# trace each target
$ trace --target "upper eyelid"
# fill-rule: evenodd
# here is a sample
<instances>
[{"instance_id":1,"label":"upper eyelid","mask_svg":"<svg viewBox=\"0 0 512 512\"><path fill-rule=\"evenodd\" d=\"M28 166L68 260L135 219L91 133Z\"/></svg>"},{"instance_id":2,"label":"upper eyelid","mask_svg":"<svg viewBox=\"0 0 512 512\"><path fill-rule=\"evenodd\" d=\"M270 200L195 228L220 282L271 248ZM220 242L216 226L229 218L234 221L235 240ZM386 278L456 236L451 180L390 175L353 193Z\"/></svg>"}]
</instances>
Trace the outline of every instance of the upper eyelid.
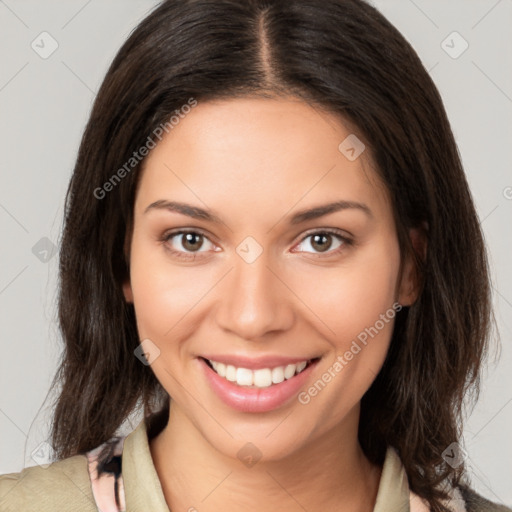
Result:
<instances>
[{"instance_id":1,"label":"upper eyelid","mask_svg":"<svg viewBox=\"0 0 512 512\"><path fill-rule=\"evenodd\" d=\"M308 237L318 233L326 233L338 236L344 239L351 239L354 237L344 230L337 228L313 228L305 233L300 240L301 241Z\"/></svg>"}]
</instances>

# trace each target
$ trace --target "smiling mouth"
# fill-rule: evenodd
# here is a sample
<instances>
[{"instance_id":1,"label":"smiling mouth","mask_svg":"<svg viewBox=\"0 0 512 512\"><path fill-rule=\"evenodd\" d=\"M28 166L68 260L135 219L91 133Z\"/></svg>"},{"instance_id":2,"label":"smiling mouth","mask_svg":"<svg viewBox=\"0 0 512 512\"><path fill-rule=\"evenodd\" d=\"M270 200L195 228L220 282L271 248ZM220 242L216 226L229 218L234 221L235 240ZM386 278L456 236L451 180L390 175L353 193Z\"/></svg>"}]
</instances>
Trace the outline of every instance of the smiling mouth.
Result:
<instances>
[{"instance_id":1,"label":"smiling mouth","mask_svg":"<svg viewBox=\"0 0 512 512\"><path fill-rule=\"evenodd\" d=\"M249 388L267 388L291 379L302 372L312 364L321 358L315 358L288 365L269 368L262 368L254 370L241 367L237 367L208 359L201 358L216 374L228 381L239 386Z\"/></svg>"}]
</instances>

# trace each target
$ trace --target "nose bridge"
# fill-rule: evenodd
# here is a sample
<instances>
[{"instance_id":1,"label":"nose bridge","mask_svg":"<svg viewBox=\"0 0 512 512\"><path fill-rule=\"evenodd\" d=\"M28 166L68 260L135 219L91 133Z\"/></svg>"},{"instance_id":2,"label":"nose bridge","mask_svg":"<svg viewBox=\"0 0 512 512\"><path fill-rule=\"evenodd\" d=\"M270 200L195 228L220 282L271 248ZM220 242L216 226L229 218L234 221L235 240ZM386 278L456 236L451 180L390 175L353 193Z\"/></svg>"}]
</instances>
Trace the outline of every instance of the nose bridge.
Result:
<instances>
[{"instance_id":1,"label":"nose bridge","mask_svg":"<svg viewBox=\"0 0 512 512\"><path fill-rule=\"evenodd\" d=\"M286 286L276 277L275 272L270 269L271 264L265 250L254 258L254 246L244 253L245 246L241 243L234 258L234 267L225 285L224 293L218 313L218 322L222 328L232 331L238 336L246 340L262 337L266 332L285 329L292 318L290 303L286 297Z\"/></svg>"}]
</instances>

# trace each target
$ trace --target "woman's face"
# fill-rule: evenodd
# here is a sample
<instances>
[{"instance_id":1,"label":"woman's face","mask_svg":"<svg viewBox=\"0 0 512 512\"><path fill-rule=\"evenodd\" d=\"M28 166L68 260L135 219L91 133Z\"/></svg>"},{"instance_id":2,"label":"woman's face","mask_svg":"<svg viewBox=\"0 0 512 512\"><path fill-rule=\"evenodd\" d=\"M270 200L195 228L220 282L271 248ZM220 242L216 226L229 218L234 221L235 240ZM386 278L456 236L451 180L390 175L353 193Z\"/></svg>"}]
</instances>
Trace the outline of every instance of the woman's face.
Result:
<instances>
[{"instance_id":1,"label":"woman's face","mask_svg":"<svg viewBox=\"0 0 512 512\"><path fill-rule=\"evenodd\" d=\"M140 338L155 375L172 398L171 414L192 427L212 446L233 458L244 443L252 443L263 457L276 460L311 445L329 432L357 429L359 402L383 365L390 341L398 302L409 304L413 297L413 270L406 261L403 279L399 282L399 248L389 198L369 165L368 154L350 132L334 115L324 113L299 100L238 99L197 104L157 145L147 157L135 201L134 226L130 249L130 281L123 286L126 299L134 304Z\"/></svg>"}]
</instances>

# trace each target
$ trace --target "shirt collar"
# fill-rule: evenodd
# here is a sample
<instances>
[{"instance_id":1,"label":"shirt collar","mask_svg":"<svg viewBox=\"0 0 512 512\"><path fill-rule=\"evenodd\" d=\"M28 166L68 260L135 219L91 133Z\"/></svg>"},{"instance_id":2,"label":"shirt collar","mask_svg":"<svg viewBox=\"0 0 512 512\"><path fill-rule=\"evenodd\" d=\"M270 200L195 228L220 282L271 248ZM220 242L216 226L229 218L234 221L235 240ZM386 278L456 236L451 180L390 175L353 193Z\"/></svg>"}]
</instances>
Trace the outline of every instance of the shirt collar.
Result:
<instances>
[{"instance_id":1,"label":"shirt collar","mask_svg":"<svg viewBox=\"0 0 512 512\"><path fill-rule=\"evenodd\" d=\"M126 438L124 442L122 461L122 473L126 504L126 509L132 512L145 512L149 510L153 512L170 512L165 499L158 475L154 466L150 450L147 429L146 420L142 419L137 427Z\"/></svg>"},{"instance_id":2,"label":"shirt collar","mask_svg":"<svg viewBox=\"0 0 512 512\"><path fill-rule=\"evenodd\" d=\"M381 475L375 506L373 512L387 512L391 511L398 512L410 512L409 508L410 498L408 481L405 470L394 448L388 447L386 453Z\"/></svg>"},{"instance_id":3,"label":"shirt collar","mask_svg":"<svg viewBox=\"0 0 512 512\"><path fill-rule=\"evenodd\" d=\"M122 459L122 471L127 510L134 512L146 512L150 510L154 512L170 512L165 499L158 475L154 466L149 446L147 422L143 419L135 429L125 438ZM383 466L375 506L373 512L409 512L409 490L407 476L396 451L388 446Z\"/></svg>"}]
</instances>

